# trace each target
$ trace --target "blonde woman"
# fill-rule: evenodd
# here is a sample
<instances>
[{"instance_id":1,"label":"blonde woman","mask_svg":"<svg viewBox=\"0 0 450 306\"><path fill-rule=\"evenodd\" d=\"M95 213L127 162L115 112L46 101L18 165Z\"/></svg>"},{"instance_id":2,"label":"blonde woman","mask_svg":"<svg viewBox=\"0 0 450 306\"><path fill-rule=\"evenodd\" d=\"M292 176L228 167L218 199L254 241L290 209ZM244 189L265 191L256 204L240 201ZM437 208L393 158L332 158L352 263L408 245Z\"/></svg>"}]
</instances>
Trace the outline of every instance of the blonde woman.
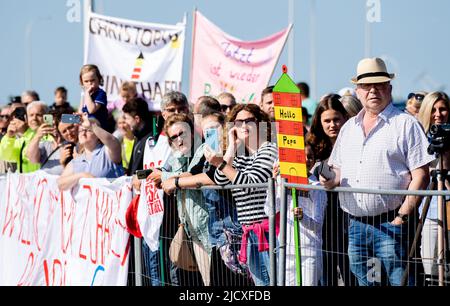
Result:
<instances>
[{"instance_id":1,"label":"blonde woman","mask_svg":"<svg viewBox=\"0 0 450 306\"><path fill-rule=\"evenodd\" d=\"M438 265L436 264L437 252L438 218L438 214L437 197L432 197L422 232L421 253L425 273L427 278L438 275ZM418 115L418 119L424 128L424 129L428 136L430 129L433 124L438 125L446 124L450 123L450 108L449 97L443 92L432 92L425 96ZM450 149L446 149L442 155L444 169L450 169ZM437 159L430 164L430 170L436 168L438 160ZM445 188L450 189L449 181L447 179ZM425 198L419 211L421 212Z\"/></svg>"}]
</instances>

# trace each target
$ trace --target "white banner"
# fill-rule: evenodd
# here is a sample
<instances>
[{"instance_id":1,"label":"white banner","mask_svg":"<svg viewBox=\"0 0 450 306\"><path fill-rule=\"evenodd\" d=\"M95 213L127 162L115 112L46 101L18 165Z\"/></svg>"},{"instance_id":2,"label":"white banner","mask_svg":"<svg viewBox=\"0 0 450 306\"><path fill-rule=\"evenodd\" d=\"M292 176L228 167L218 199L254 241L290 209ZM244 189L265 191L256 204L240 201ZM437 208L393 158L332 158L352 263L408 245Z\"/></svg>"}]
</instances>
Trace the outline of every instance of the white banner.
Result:
<instances>
[{"instance_id":1,"label":"white banner","mask_svg":"<svg viewBox=\"0 0 450 306\"><path fill-rule=\"evenodd\" d=\"M159 104L163 95L170 90L176 90L181 91L181 85L185 32L186 20L176 25L168 25L140 22L100 15L92 12L87 15L88 21L85 28L85 34L86 51L84 63L97 65L104 79L104 86L109 102L119 98L119 87L123 81L132 81L136 82L138 93L142 94L146 99L154 103L153 109L159 109Z\"/></svg>"},{"instance_id":2,"label":"white banner","mask_svg":"<svg viewBox=\"0 0 450 306\"><path fill-rule=\"evenodd\" d=\"M164 193L162 189L157 189L153 181L146 179L141 185L141 195L138 210L137 217L142 235L151 251L155 251L158 250L159 244L159 238L160 228L163 221L164 211L164 204L163 199ZM171 153L171 149L166 135L160 135L157 142L155 144L153 139L148 139L146 143L146 148L144 152L144 168L160 168L164 166Z\"/></svg>"},{"instance_id":3,"label":"white banner","mask_svg":"<svg viewBox=\"0 0 450 306\"><path fill-rule=\"evenodd\" d=\"M111 183L104 179L82 179L73 194L69 191L61 193L56 183L57 176L49 175L41 171L30 174L23 175L15 174L8 174L7 179L0 179L0 285L126 285L128 269L129 235L126 230L125 213L132 196L130 177L122 177Z\"/></svg>"}]
</instances>

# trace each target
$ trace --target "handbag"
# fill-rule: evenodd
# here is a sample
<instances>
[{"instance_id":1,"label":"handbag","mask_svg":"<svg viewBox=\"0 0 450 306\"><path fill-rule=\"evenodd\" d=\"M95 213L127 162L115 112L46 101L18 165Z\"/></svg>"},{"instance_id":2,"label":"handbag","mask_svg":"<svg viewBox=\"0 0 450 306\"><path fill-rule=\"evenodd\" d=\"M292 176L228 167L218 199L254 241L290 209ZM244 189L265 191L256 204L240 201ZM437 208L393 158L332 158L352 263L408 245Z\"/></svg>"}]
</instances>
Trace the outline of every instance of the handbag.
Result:
<instances>
[{"instance_id":1,"label":"handbag","mask_svg":"<svg viewBox=\"0 0 450 306\"><path fill-rule=\"evenodd\" d=\"M171 242L169 250L169 257L173 264L179 268L188 271L198 271L198 266L196 262L195 258L192 253L192 243L186 234L184 227L184 222L186 222L184 217L185 211L185 198L184 191L182 191L183 195L182 204L182 211L181 222L178 227L177 231Z\"/></svg>"}]
</instances>

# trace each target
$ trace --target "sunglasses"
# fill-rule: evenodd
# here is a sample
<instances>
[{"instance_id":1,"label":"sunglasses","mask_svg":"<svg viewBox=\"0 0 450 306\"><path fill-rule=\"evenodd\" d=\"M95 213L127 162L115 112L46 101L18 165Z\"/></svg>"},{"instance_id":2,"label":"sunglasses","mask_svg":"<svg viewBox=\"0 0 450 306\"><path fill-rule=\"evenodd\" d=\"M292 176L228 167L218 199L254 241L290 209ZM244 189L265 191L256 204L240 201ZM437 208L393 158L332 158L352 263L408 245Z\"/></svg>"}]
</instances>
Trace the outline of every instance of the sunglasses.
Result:
<instances>
[{"instance_id":1,"label":"sunglasses","mask_svg":"<svg viewBox=\"0 0 450 306\"><path fill-rule=\"evenodd\" d=\"M421 94L409 93L408 96L408 100L414 97L416 99L414 100L421 101L424 99L425 95Z\"/></svg>"},{"instance_id":2,"label":"sunglasses","mask_svg":"<svg viewBox=\"0 0 450 306\"><path fill-rule=\"evenodd\" d=\"M231 110L234 106L235 105L228 105L222 104L220 107L222 112L224 112L229 109Z\"/></svg>"},{"instance_id":3,"label":"sunglasses","mask_svg":"<svg viewBox=\"0 0 450 306\"><path fill-rule=\"evenodd\" d=\"M0 120L7 120L11 117L9 115L0 115Z\"/></svg>"},{"instance_id":4,"label":"sunglasses","mask_svg":"<svg viewBox=\"0 0 450 306\"><path fill-rule=\"evenodd\" d=\"M186 136L183 131L179 133L180 134L174 135L169 137L170 141L174 142L176 140L179 138L183 139L187 137Z\"/></svg>"},{"instance_id":5,"label":"sunglasses","mask_svg":"<svg viewBox=\"0 0 450 306\"><path fill-rule=\"evenodd\" d=\"M245 123L246 125L250 123L256 123L257 121L258 120L254 117L250 118L240 120L236 120L234 121L236 126L239 127L240 127Z\"/></svg>"},{"instance_id":6,"label":"sunglasses","mask_svg":"<svg viewBox=\"0 0 450 306\"><path fill-rule=\"evenodd\" d=\"M385 89L385 88L388 83L389 82L384 82L380 83L374 83L358 84L358 87L364 90L365 91L369 91L373 86L376 90L380 90Z\"/></svg>"}]
</instances>

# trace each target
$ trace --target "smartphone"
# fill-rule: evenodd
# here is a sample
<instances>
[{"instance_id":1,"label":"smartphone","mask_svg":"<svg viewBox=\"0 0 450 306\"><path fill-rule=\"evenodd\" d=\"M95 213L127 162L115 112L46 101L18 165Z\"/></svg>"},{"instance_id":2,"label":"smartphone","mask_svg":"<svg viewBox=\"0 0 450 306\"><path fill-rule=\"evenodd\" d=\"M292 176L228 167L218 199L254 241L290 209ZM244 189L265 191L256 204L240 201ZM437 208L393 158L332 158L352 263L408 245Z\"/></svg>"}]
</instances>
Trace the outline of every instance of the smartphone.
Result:
<instances>
[{"instance_id":1,"label":"smartphone","mask_svg":"<svg viewBox=\"0 0 450 306\"><path fill-rule=\"evenodd\" d=\"M74 124L80 124L81 122L81 117L80 115L70 114L62 114L61 118L61 122L63 123Z\"/></svg>"},{"instance_id":2,"label":"smartphone","mask_svg":"<svg viewBox=\"0 0 450 306\"><path fill-rule=\"evenodd\" d=\"M136 170L135 174L136 174L138 179L145 179L151 174L153 170L151 169L146 169L144 170Z\"/></svg>"},{"instance_id":3,"label":"smartphone","mask_svg":"<svg viewBox=\"0 0 450 306\"><path fill-rule=\"evenodd\" d=\"M43 117L44 123L49 124L47 125L53 126L53 115L51 114L44 114Z\"/></svg>"},{"instance_id":4,"label":"smartphone","mask_svg":"<svg viewBox=\"0 0 450 306\"><path fill-rule=\"evenodd\" d=\"M326 162L322 161L319 167L319 174L325 178L325 179L330 180L335 178L335 173L331 168Z\"/></svg>"},{"instance_id":5,"label":"smartphone","mask_svg":"<svg viewBox=\"0 0 450 306\"><path fill-rule=\"evenodd\" d=\"M219 150L220 143L219 140L219 132L217 128L211 128L205 130L205 143L214 151L218 152Z\"/></svg>"}]
</instances>

